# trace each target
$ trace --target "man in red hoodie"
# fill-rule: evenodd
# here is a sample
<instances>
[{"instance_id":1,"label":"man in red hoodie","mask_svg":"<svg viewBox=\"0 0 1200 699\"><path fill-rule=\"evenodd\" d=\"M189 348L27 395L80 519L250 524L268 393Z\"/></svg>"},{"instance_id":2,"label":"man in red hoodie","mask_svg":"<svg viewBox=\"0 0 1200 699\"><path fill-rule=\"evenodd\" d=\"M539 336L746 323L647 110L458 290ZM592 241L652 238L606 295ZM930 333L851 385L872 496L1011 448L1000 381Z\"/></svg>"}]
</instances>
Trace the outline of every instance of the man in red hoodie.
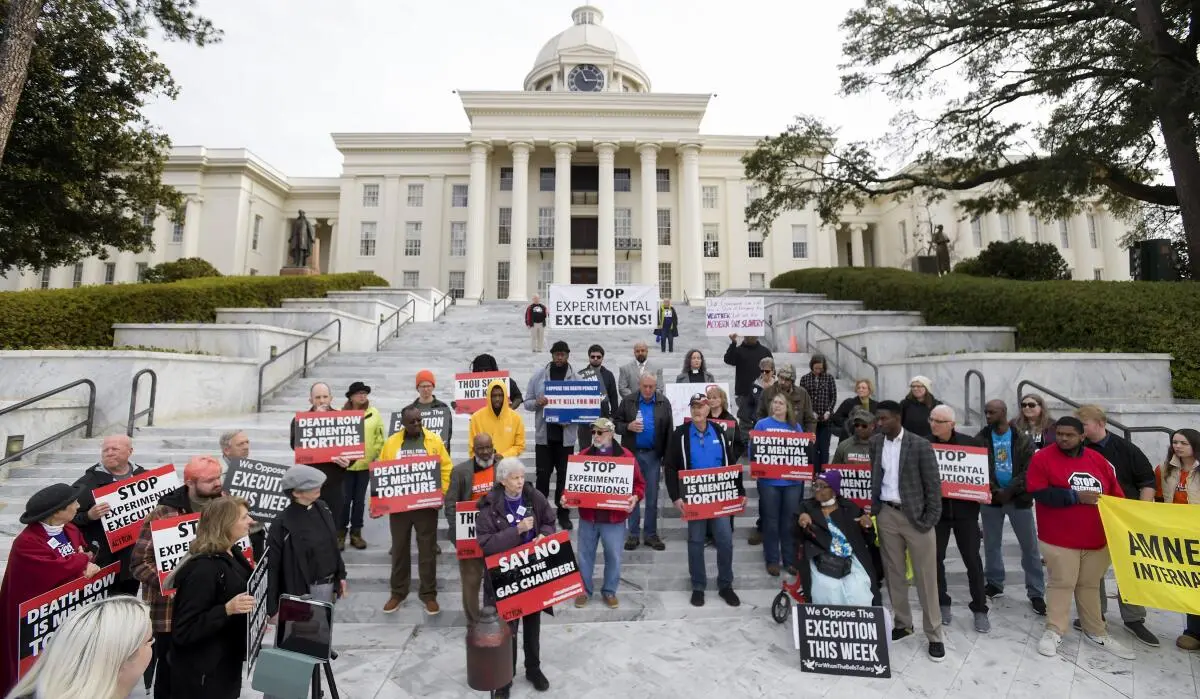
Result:
<instances>
[{"instance_id":1,"label":"man in red hoodie","mask_svg":"<svg viewBox=\"0 0 1200 699\"><path fill-rule=\"evenodd\" d=\"M1103 526L1097 505L1102 495L1122 497L1123 493L1112 465L1096 451L1083 446L1083 422L1072 416L1064 416L1055 423L1056 445L1039 450L1031 459L1026 478L1026 488L1035 500L1038 535L1049 576L1046 587L1047 621L1045 632L1038 645L1038 653L1053 658L1067 628L1072 596L1075 600L1085 639L1120 658L1134 660L1135 654L1109 636L1100 610L1099 587L1111 563Z\"/></svg>"}]
</instances>

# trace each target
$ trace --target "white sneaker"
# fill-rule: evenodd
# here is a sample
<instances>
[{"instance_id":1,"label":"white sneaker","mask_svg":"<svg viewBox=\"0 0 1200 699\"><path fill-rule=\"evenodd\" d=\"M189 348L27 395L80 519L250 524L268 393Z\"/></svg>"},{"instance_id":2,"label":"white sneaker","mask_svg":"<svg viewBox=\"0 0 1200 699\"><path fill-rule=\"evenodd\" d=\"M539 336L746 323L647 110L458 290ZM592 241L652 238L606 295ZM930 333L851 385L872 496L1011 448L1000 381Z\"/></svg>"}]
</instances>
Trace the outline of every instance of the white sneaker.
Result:
<instances>
[{"instance_id":1,"label":"white sneaker","mask_svg":"<svg viewBox=\"0 0 1200 699\"><path fill-rule=\"evenodd\" d=\"M1042 655L1048 657L1052 657L1056 656L1058 648L1062 641L1061 635L1051 629L1047 628L1044 633L1038 644L1038 652Z\"/></svg>"},{"instance_id":2,"label":"white sneaker","mask_svg":"<svg viewBox=\"0 0 1200 699\"><path fill-rule=\"evenodd\" d=\"M1097 636L1085 632L1084 637L1094 644L1103 648L1118 658L1129 660L1134 660L1136 656L1135 652L1130 648L1123 646L1110 636Z\"/></svg>"}]
</instances>

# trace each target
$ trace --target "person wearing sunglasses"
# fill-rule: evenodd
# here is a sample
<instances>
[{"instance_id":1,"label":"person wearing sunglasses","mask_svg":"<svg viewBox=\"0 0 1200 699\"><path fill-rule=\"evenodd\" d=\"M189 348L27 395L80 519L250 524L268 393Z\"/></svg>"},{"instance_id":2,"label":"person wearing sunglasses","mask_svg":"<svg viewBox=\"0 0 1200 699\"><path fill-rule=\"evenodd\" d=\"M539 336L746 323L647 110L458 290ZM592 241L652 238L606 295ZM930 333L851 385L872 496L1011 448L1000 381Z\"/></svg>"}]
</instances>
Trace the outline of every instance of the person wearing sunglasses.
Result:
<instances>
[{"instance_id":1,"label":"person wearing sunglasses","mask_svg":"<svg viewBox=\"0 0 1200 699\"><path fill-rule=\"evenodd\" d=\"M869 549L867 531L872 528L871 518L854 502L840 496L841 473L837 470L829 470L817 476L813 482L811 497L801 503L796 528L796 537L802 558L799 573L806 601L815 604L870 606L877 593L878 581Z\"/></svg>"},{"instance_id":2,"label":"person wearing sunglasses","mask_svg":"<svg viewBox=\"0 0 1200 699\"><path fill-rule=\"evenodd\" d=\"M1045 406L1045 401L1043 397L1037 394L1027 394L1020 398L1020 414L1010 422L1011 427L1026 436L1032 444L1034 451L1055 443L1055 420Z\"/></svg>"}]
</instances>

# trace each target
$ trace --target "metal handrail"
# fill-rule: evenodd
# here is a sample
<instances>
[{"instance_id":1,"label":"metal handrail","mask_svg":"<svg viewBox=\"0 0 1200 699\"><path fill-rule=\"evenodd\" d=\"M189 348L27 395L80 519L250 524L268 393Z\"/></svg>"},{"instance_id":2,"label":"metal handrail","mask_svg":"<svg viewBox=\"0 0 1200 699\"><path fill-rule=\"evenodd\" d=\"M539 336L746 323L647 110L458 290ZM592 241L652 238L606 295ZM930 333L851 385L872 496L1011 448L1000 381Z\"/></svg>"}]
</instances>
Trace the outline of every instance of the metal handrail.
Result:
<instances>
[{"instance_id":1,"label":"metal handrail","mask_svg":"<svg viewBox=\"0 0 1200 699\"><path fill-rule=\"evenodd\" d=\"M964 376L964 406L965 418L964 422L969 423L972 411L970 407L970 379L972 375L978 377L979 387L979 409L978 414L982 422L985 419L986 383L984 375L979 371L975 369L969 369Z\"/></svg>"},{"instance_id":2,"label":"metal handrail","mask_svg":"<svg viewBox=\"0 0 1200 699\"><path fill-rule=\"evenodd\" d=\"M136 373L133 377L128 421L127 426L127 436L132 437L134 432L135 422L139 417L147 416L147 426L152 427L154 423L154 414L156 402L157 384L157 376L154 370L147 368ZM135 412L140 378L147 373L150 377L151 382L148 408L139 412Z\"/></svg>"},{"instance_id":3,"label":"metal handrail","mask_svg":"<svg viewBox=\"0 0 1200 699\"><path fill-rule=\"evenodd\" d=\"M256 407L256 412L262 412L263 396L274 391L298 374L307 377L307 370L310 365L316 362L335 349L340 351L342 340L342 326L341 319L334 319L309 335L268 360L259 367L258 378L258 389ZM266 368L291 352L303 346L304 359L301 367L287 376L265 393L263 389L263 381ZM310 360L308 350L308 342L335 324L337 325L337 338L335 342Z\"/></svg>"},{"instance_id":4,"label":"metal handrail","mask_svg":"<svg viewBox=\"0 0 1200 699\"><path fill-rule=\"evenodd\" d=\"M381 318L380 322L377 326L377 334L376 351L380 351L385 341L398 337L401 328L415 321L416 308L415 299L410 298L407 302L390 315ZM380 333L385 325L394 318L397 323L395 330L389 332L385 338L380 338ZM405 309L411 307L408 318L401 322L399 316Z\"/></svg>"},{"instance_id":5,"label":"metal handrail","mask_svg":"<svg viewBox=\"0 0 1200 699\"><path fill-rule=\"evenodd\" d=\"M686 292L687 291L681 291L683 297L683 301L684 305L686 305L690 306L690 300Z\"/></svg>"},{"instance_id":6,"label":"metal handrail","mask_svg":"<svg viewBox=\"0 0 1200 699\"><path fill-rule=\"evenodd\" d=\"M435 318L444 313L448 306L452 304L454 299L449 292L443 294L441 298L433 302L433 314Z\"/></svg>"},{"instance_id":7,"label":"metal handrail","mask_svg":"<svg viewBox=\"0 0 1200 699\"><path fill-rule=\"evenodd\" d=\"M882 391L879 381L879 367L867 359L865 355L858 352L824 328L810 320L805 323L805 350L812 355L812 345L809 340L809 327L815 328L826 335L835 342L835 361L828 363L834 368L834 378L840 378L840 350L843 346L850 354L863 363L872 368L874 375L874 383L877 393ZM830 361L826 355L826 362Z\"/></svg>"},{"instance_id":8,"label":"metal handrail","mask_svg":"<svg viewBox=\"0 0 1200 699\"><path fill-rule=\"evenodd\" d=\"M1023 388L1031 387L1077 409L1083 405L1031 380L1023 380L1017 384L1017 399L1019 404L1023 398ZM1121 431L1125 439L1129 439L1131 434L1145 432L1160 432L1170 435L1176 430L1162 426L1138 426L1130 427L1111 419L1106 419L1107 424Z\"/></svg>"},{"instance_id":9,"label":"metal handrail","mask_svg":"<svg viewBox=\"0 0 1200 699\"><path fill-rule=\"evenodd\" d=\"M0 466L11 462L20 460L23 456L44 446L82 427L85 428L85 437L90 438L93 434L93 430L97 390L95 384L91 379L84 378L63 385L34 397L25 400L11 406L0 409L0 417L80 385L87 385L89 390L86 420L69 427L31 446L24 448L18 452L0 459Z\"/></svg>"}]
</instances>

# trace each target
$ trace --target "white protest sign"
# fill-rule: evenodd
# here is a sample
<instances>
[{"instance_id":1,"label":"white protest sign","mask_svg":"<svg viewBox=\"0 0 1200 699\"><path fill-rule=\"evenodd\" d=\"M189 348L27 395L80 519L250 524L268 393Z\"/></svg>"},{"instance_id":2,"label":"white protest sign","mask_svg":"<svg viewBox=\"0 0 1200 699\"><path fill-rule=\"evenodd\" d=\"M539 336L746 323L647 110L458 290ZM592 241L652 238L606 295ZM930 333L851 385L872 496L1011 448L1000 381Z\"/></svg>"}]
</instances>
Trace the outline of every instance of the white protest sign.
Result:
<instances>
[{"instance_id":1,"label":"white protest sign","mask_svg":"<svg viewBox=\"0 0 1200 699\"><path fill-rule=\"evenodd\" d=\"M660 302L657 286L618 286L574 285L552 284L549 289L547 327L557 329L595 330L612 329L653 329L657 324L657 309Z\"/></svg>"},{"instance_id":2,"label":"white protest sign","mask_svg":"<svg viewBox=\"0 0 1200 699\"><path fill-rule=\"evenodd\" d=\"M163 495L177 489L182 485L173 465L169 464L159 468L109 484L93 490L95 502L109 504L110 510L100 519L111 551L115 552L130 546L135 542L144 519L157 505Z\"/></svg>"},{"instance_id":3,"label":"white protest sign","mask_svg":"<svg viewBox=\"0 0 1200 699\"><path fill-rule=\"evenodd\" d=\"M712 382L710 383L671 383L662 385L663 393L671 405L673 421L673 426L678 427L684 423L685 418L690 418L691 414L689 404L691 396L698 393L707 393L709 386L717 386L728 394L728 384L724 382Z\"/></svg>"},{"instance_id":4,"label":"white protest sign","mask_svg":"<svg viewBox=\"0 0 1200 699\"><path fill-rule=\"evenodd\" d=\"M706 335L711 337L726 336L733 333L741 335L760 336L765 335L765 309L763 297L738 296L711 297L705 300Z\"/></svg>"}]
</instances>

